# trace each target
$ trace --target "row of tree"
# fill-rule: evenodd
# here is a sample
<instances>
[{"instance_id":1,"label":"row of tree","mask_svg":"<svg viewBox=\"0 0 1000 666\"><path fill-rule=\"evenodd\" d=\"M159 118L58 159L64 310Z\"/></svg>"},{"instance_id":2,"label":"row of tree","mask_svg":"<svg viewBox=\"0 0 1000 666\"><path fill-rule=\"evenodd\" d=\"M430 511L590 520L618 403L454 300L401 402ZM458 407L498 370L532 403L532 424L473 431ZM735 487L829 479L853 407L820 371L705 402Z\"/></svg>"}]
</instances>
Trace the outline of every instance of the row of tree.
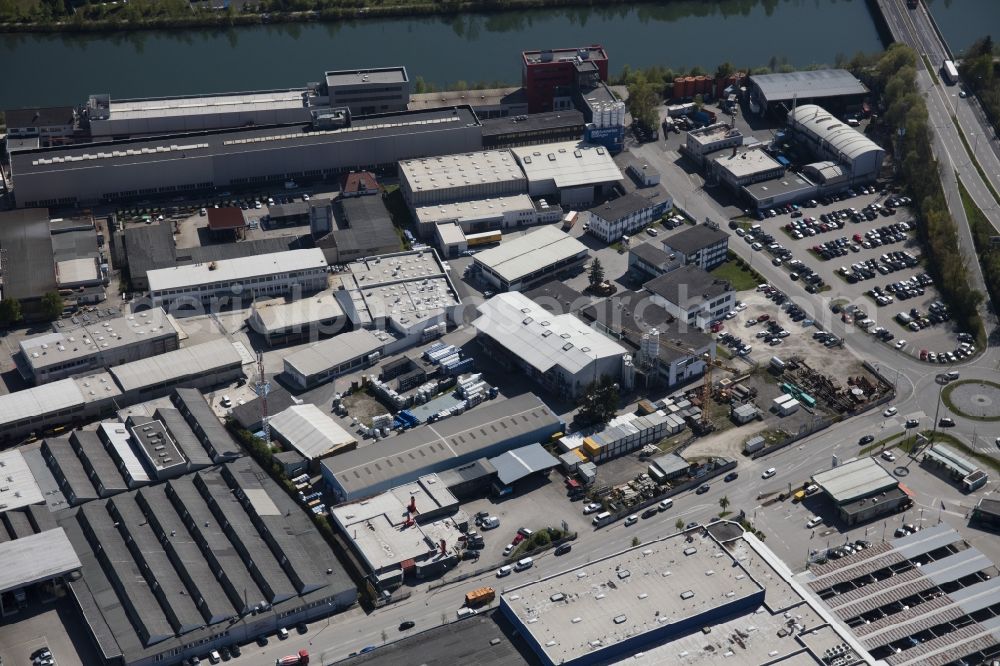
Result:
<instances>
[{"instance_id":1,"label":"row of tree","mask_svg":"<svg viewBox=\"0 0 1000 666\"><path fill-rule=\"evenodd\" d=\"M36 316L43 321L53 321L62 315L65 305L63 300L58 292L47 292L41 297ZM8 297L0 300L0 328L6 328L20 321L23 316L23 310L21 302L16 299Z\"/></svg>"},{"instance_id":2,"label":"row of tree","mask_svg":"<svg viewBox=\"0 0 1000 666\"><path fill-rule=\"evenodd\" d=\"M976 94L992 124L995 132L1000 132L1000 70L996 56L1000 56L1000 48L994 44L990 35L974 43L967 52L959 67L960 76L967 87Z\"/></svg>"},{"instance_id":3,"label":"row of tree","mask_svg":"<svg viewBox=\"0 0 1000 666\"><path fill-rule=\"evenodd\" d=\"M918 57L911 48L895 43L882 56L874 66L865 72L873 89L880 90L885 109L882 119L895 139L894 157L904 181L916 205L917 233L925 251L928 271L951 308L956 322L964 329L976 335L982 335L983 328L977 309L984 296L971 287L967 267L958 247L957 229L948 211L936 161L931 150L932 137L926 105L916 83Z\"/></svg>"}]
</instances>

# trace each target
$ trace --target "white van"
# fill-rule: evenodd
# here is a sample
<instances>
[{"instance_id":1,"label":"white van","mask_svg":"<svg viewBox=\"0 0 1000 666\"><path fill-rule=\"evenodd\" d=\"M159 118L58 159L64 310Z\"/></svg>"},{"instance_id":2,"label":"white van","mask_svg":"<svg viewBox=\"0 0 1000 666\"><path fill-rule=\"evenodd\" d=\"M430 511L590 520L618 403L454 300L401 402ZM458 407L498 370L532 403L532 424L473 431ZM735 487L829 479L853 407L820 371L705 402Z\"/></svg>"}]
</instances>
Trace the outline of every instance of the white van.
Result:
<instances>
[{"instance_id":1,"label":"white van","mask_svg":"<svg viewBox=\"0 0 1000 666\"><path fill-rule=\"evenodd\" d=\"M477 610L465 607L461 607L456 612L456 617L460 620L466 617L472 616L477 614Z\"/></svg>"},{"instance_id":2,"label":"white van","mask_svg":"<svg viewBox=\"0 0 1000 666\"><path fill-rule=\"evenodd\" d=\"M531 568L533 565L533 559L529 556L518 561L514 566L514 570L519 572Z\"/></svg>"},{"instance_id":3,"label":"white van","mask_svg":"<svg viewBox=\"0 0 1000 666\"><path fill-rule=\"evenodd\" d=\"M612 515L610 512L601 512L592 520L592 524L596 527L600 527L611 521Z\"/></svg>"},{"instance_id":4,"label":"white van","mask_svg":"<svg viewBox=\"0 0 1000 666\"><path fill-rule=\"evenodd\" d=\"M658 506L658 510L662 512L672 508L673 504L673 499L666 499L661 501Z\"/></svg>"}]
</instances>

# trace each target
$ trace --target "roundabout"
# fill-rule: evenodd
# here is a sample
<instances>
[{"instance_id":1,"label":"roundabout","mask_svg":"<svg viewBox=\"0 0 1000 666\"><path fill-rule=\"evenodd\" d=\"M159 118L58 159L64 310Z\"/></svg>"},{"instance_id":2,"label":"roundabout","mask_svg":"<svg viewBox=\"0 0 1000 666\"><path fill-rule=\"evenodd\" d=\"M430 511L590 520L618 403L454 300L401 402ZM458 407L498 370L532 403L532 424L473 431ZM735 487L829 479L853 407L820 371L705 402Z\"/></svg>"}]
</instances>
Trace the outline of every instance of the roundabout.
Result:
<instances>
[{"instance_id":1,"label":"roundabout","mask_svg":"<svg viewBox=\"0 0 1000 666\"><path fill-rule=\"evenodd\" d=\"M957 415L966 418L984 421L1000 421L1000 384L986 380L964 380L951 383L943 390L942 399L950 410Z\"/></svg>"}]
</instances>

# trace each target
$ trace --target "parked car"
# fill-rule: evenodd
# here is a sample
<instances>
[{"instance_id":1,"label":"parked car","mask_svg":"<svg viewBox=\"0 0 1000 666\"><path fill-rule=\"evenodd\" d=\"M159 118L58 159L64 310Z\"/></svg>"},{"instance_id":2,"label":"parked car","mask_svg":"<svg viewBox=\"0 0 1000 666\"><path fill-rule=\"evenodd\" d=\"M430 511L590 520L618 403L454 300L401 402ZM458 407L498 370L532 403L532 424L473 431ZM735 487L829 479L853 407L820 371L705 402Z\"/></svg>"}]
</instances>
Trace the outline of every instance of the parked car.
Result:
<instances>
[{"instance_id":1,"label":"parked car","mask_svg":"<svg viewBox=\"0 0 1000 666\"><path fill-rule=\"evenodd\" d=\"M399 626L399 630L402 631L410 629L415 626L415 622L411 620L403 620Z\"/></svg>"},{"instance_id":2,"label":"parked car","mask_svg":"<svg viewBox=\"0 0 1000 666\"><path fill-rule=\"evenodd\" d=\"M882 452L881 457L886 460L892 462L896 460L895 454L891 450L887 450Z\"/></svg>"},{"instance_id":3,"label":"parked car","mask_svg":"<svg viewBox=\"0 0 1000 666\"><path fill-rule=\"evenodd\" d=\"M624 522L625 526L629 526L635 524L638 520L640 516L633 514L627 517Z\"/></svg>"},{"instance_id":4,"label":"parked car","mask_svg":"<svg viewBox=\"0 0 1000 666\"><path fill-rule=\"evenodd\" d=\"M811 529L815 527L821 523L822 519L817 516L813 516L807 521L806 525L807 529Z\"/></svg>"},{"instance_id":5,"label":"parked car","mask_svg":"<svg viewBox=\"0 0 1000 666\"><path fill-rule=\"evenodd\" d=\"M948 417L944 417L939 420L938 427L955 427L955 422L952 418Z\"/></svg>"},{"instance_id":6,"label":"parked car","mask_svg":"<svg viewBox=\"0 0 1000 666\"><path fill-rule=\"evenodd\" d=\"M738 473L734 471L728 474L724 477L724 481L726 482L730 482L738 478Z\"/></svg>"},{"instance_id":7,"label":"parked car","mask_svg":"<svg viewBox=\"0 0 1000 666\"><path fill-rule=\"evenodd\" d=\"M709 491L710 487L708 484L703 484L696 490L696 494L703 494Z\"/></svg>"},{"instance_id":8,"label":"parked car","mask_svg":"<svg viewBox=\"0 0 1000 666\"><path fill-rule=\"evenodd\" d=\"M871 443L875 439L874 435L869 434L862 436L859 440L859 445L863 445Z\"/></svg>"},{"instance_id":9,"label":"parked car","mask_svg":"<svg viewBox=\"0 0 1000 666\"><path fill-rule=\"evenodd\" d=\"M602 506L600 503L593 502L586 505L583 509L583 514L587 515L601 510Z\"/></svg>"},{"instance_id":10,"label":"parked car","mask_svg":"<svg viewBox=\"0 0 1000 666\"><path fill-rule=\"evenodd\" d=\"M496 573L496 578L501 578L510 575L513 570L512 565L504 565L499 568Z\"/></svg>"},{"instance_id":11,"label":"parked car","mask_svg":"<svg viewBox=\"0 0 1000 666\"><path fill-rule=\"evenodd\" d=\"M568 543L563 543L554 550L554 556L560 556L567 553L571 551L572 545Z\"/></svg>"},{"instance_id":12,"label":"parked car","mask_svg":"<svg viewBox=\"0 0 1000 666\"><path fill-rule=\"evenodd\" d=\"M289 637L289 633L286 628L282 627L278 629L277 634L279 638L279 639L284 640L288 638Z\"/></svg>"},{"instance_id":13,"label":"parked car","mask_svg":"<svg viewBox=\"0 0 1000 666\"><path fill-rule=\"evenodd\" d=\"M776 469L772 467L773 468L769 468L762 473L762 479L767 479L773 477L776 473Z\"/></svg>"}]
</instances>

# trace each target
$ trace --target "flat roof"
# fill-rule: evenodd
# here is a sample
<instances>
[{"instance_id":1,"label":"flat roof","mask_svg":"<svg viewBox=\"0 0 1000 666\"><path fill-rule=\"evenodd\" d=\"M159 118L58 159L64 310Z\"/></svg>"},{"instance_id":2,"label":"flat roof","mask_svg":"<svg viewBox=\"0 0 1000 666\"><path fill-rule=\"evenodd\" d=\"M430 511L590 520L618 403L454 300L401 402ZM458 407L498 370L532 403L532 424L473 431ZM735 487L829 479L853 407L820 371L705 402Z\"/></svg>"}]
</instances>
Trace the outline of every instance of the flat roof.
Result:
<instances>
[{"instance_id":1,"label":"flat roof","mask_svg":"<svg viewBox=\"0 0 1000 666\"><path fill-rule=\"evenodd\" d=\"M411 94L408 104L408 109L437 108L459 104L468 104L474 107L505 105L527 105L527 99L522 87L504 87L500 88L444 91Z\"/></svg>"},{"instance_id":2,"label":"flat roof","mask_svg":"<svg viewBox=\"0 0 1000 666\"><path fill-rule=\"evenodd\" d=\"M243 359L229 340L223 338L179 349L148 358L113 367L109 370L124 393L188 377L208 375L233 366L241 366Z\"/></svg>"},{"instance_id":3,"label":"flat roof","mask_svg":"<svg viewBox=\"0 0 1000 666\"><path fill-rule=\"evenodd\" d=\"M496 470L501 483L508 485L537 472L549 470L560 465L559 461L545 450L539 442L527 446L505 452L489 460Z\"/></svg>"},{"instance_id":4,"label":"flat roof","mask_svg":"<svg viewBox=\"0 0 1000 666\"><path fill-rule=\"evenodd\" d=\"M21 353L30 367L36 370L63 364L73 359L83 358L117 349L164 339L177 339L177 334L164 310L158 307L135 313L124 313L117 317L101 319L70 328L65 328L58 332L23 339L19 344Z\"/></svg>"},{"instance_id":5,"label":"flat roof","mask_svg":"<svg viewBox=\"0 0 1000 666\"><path fill-rule=\"evenodd\" d=\"M561 62L565 61L572 62L579 58L583 60L607 60L608 56L602 45L591 45L586 47L531 50L522 51L522 57L528 64L538 64L550 62Z\"/></svg>"},{"instance_id":6,"label":"flat roof","mask_svg":"<svg viewBox=\"0 0 1000 666\"><path fill-rule=\"evenodd\" d=\"M352 86L365 84L370 85L390 83L404 83L409 80L405 66L393 66L392 67L334 70L325 72L325 79L328 86L335 86L348 85Z\"/></svg>"},{"instance_id":7,"label":"flat roof","mask_svg":"<svg viewBox=\"0 0 1000 666\"><path fill-rule=\"evenodd\" d=\"M82 568L82 565L62 526L39 533L8 541L0 542L0 560L5 564L0 569L0 592L5 592L63 575Z\"/></svg>"},{"instance_id":8,"label":"flat roof","mask_svg":"<svg viewBox=\"0 0 1000 666\"><path fill-rule=\"evenodd\" d=\"M618 343L586 324L573 314L554 315L518 292L506 292L495 296L479 306L480 317L472 322L478 332L487 336L543 374L555 366L575 375L601 359L620 357L628 351Z\"/></svg>"},{"instance_id":9,"label":"flat roof","mask_svg":"<svg viewBox=\"0 0 1000 666\"><path fill-rule=\"evenodd\" d=\"M607 149L602 146L589 144L581 141L570 141L515 148L511 150L524 170L529 182L552 180L559 189L614 182L622 180L623 176Z\"/></svg>"},{"instance_id":10,"label":"flat roof","mask_svg":"<svg viewBox=\"0 0 1000 666\"><path fill-rule=\"evenodd\" d=\"M276 303L254 304L252 315L263 327L265 333L271 333L285 330L298 326L310 326L321 322L333 320L344 316L344 311L332 292L324 292L317 295L292 301L287 303Z\"/></svg>"},{"instance_id":11,"label":"flat roof","mask_svg":"<svg viewBox=\"0 0 1000 666\"><path fill-rule=\"evenodd\" d=\"M514 283L532 274L554 265L579 257L584 257L590 252L583 243L553 225L549 225L512 239L502 242L500 246L476 253L474 261L509 282Z\"/></svg>"},{"instance_id":12,"label":"flat roof","mask_svg":"<svg viewBox=\"0 0 1000 666\"><path fill-rule=\"evenodd\" d=\"M750 610L748 606L763 603L765 589L734 555L706 532L682 532L592 561L575 568L506 589L500 603L518 619L521 631L526 631L553 664L570 662L626 642L636 643L644 633L651 642L659 633L669 632L668 625L690 622L702 615L706 626L721 615Z\"/></svg>"},{"instance_id":13,"label":"flat roof","mask_svg":"<svg viewBox=\"0 0 1000 666\"><path fill-rule=\"evenodd\" d=\"M658 204L637 193L627 193L619 197L594 206L588 209L590 213L612 223Z\"/></svg>"},{"instance_id":14,"label":"flat roof","mask_svg":"<svg viewBox=\"0 0 1000 666\"><path fill-rule=\"evenodd\" d=\"M510 183L525 182L525 175L509 150L492 150L469 153L462 153L429 157L399 161L399 168L401 179L406 179L412 192L422 192L444 190L452 188L491 183Z\"/></svg>"},{"instance_id":15,"label":"flat roof","mask_svg":"<svg viewBox=\"0 0 1000 666\"><path fill-rule=\"evenodd\" d=\"M131 436L150 466L158 473L179 467L186 467L188 463L187 457L161 422L152 418L145 417L136 420L131 429Z\"/></svg>"},{"instance_id":16,"label":"flat roof","mask_svg":"<svg viewBox=\"0 0 1000 666\"><path fill-rule=\"evenodd\" d=\"M23 420L82 406L85 400L78 384L74 379L68 378L0 396L0 427Z\"/></svg>"},{"instance_id":17,"label":"flat roof","mask_svg":"<svg viewBox=\"0 0 1000 666\"><path fill-rule=\"evenodd\" d=\"M460 225L455 222L443 222L435 224L435 232L443 245L447 246L459 244L466 242L466 236Z\"/></svg>"},{"instance_id":18,"label":"flat roof","mask_svg":"<svg viewBox=\"0 0 1000 666\"><path fill-rule=\"evenodd\" d=\"M407 469L423 469L437 461L444 463L455 458L475 457L477 452L489 449L497 444L537 432L551 434L561 427L561 420L535 394L527 393L512 398L495 400L462 414L411 429L399 435L382 440L377 446L366 446L323 460L322 464L348 494L352 495L385 481L407 475Z\"/></svg>"},{"instance_id":19,"label":"flat roof","mask_svg":"<svg viewBox=\"0 0 1000 666\"><path fill-rule=\"evenodd\" d=\"M517 194L477 200L444 203L415 207L415 214L418 222L422 224L434 224L453 221L471 223L478 221L500 219L506 214L524 211L534 212L536 208L530 197L526 193Z\"/></svg>"},{"instance_id":20,"label":"flat roof","mask_svg":"<svg viewBox=\"0 0 1000 666\"><path fill-rule=\"evenodd\" d=\"M742 133L738 128L732 127L728 124L719 122L702 127L690 130L686 135L702 145L706 145L728 138L742 137Z\"/></svg>"},{"instance_id":21,"label":"flat roof","mask_svg":"<svg viewBox=\"0 0 1000 666\"><path fill-rule=\"evenodd\" d=\"M58 284L62 287L68 286L73 287L83 283L100 281L101 275L97 258L87 257L58 261L55 266Z\"/></svg>"},{"instance_id":22,"label":"flat roof","mask_svg":"<svg viewBox=\"0 0 1000 666\"><path fill-rule=\"evenodd\" d=\"M2 482L0 489L0 514L29 505L43 503L45 499L35 480L34 476L27 464L20 450L13 449L6 451L0 451L0 475Z\"/></svg>"},{"instance_id":23,"label":"flat roof","mask_svg":"<svg viewBox=\"0 0 1000 666\"><path fill-rule=\"evenodd\" d=\"M823 69L804 71L756 75L751 75L750 80L757 87L768 102L789 101L796 97L804 99L868 94L868 89L848 71L843 69Z\"/></svg>"},{"instance_id":24,"label":"flat roof","mask_svg":"<svg viewBox=\"0 0 1000 666\"><path fill-rule=\"evenodd\" d=\"M110 100L109 107L109 118L111 122L124 120L203 115L207 114L216 115L227 113L303 108L303 100L306 90L302 89L274 90L254 92L238 92L208 95ZM103 121L99 118L95 120L98 124Z\"/></svg>"},{"instance_id":25,"label":"flat roof","mask_svg":"<svg viewBox=\"0 0 1000 666\"><path fill-rule=\"evenodd\" d=\"M270 427L281 440L285 441L307 459L314 460L357 446L357 440L329 416L313 404L307 403L289 407L271 417L268 422Z\"/></svg>"},{"instance_id":26,"label":"flat roof","mask_svg":"<svg viewBox=\"0 0 1000 666\"><path fill-rule=\"evenodd\" d=\"M728 233L720 229L704 224L697 224L670 235L662 239L662 245L683 253L689 255L724 241L728 242L730 237Z\"/></svg>"},{"instance_id":27,"label":"flat roof","mask_svg":"<svg viewBox=\"0 0 1000 666\"><path fill-rule=\"evenodd\" d=\"M482 121L484 139L493 138L509 135L563 128L579 128L581 136L586 122L583 112L575 109L564 110L523 115L515 115L498 118L489 118ZM526 99L521 103L527 105Z\"/></svg>"},{"instance_id":28,"label":"flat roof","mask_svg":"<svg viewBox=\"0 0 1000 666\"><path fill-rule=\"evenodd\" d=\"M737 178L745 177L760 173L782 168L782 165L763 150L758 148L739 151L735 156L730 153L715 157L714 161L718 167L732 174Z\"/></svg>"},{"instance_id":29,"label":"flat roof","mask_svg":"<svg viewBox=\"0 0 1000 666\"><path fill-rule=\"evenodd\" d=\"M960 474L968 475L980 469L978 465L961 455L952 448L942 444L934 444L924 451L924 455L942 464Z\"/></svg>"},{"instance_id":30,"label":"flat roof","mask_svg":"<svg viewBox=\"0 0 1000 666\"><path fill-rule=\"evenodd\" d=\"M853 501L898 486L899 481L872 458L864 457L843 463L838 467L813 475L812 480L831 496L833 500L839 504Z\"/></svg>"},{"instance_id":31,"label":"flat roof","mask_svg":"<svg viewBox=\"0 0 1000 666\"><path fill-rule=\"evenodd\" d=\"M4 260L0 266L1 285L0 290L1 297L22 300L39 298L45 293L57 289L54 259L49 224L49 212L47 208L32 208L0 212L0 248L4 253Z\"/></svg>"},{"instance_id":32,"label":"flat roof","mask_svg":"<svg viewBox=\"0 0 1000 666\"><path fill-rule=\"evenodd\" d=\"M222 260L213 262L151 270L147 273L150 292L162 292L168 290L196 287L215 283L236 282L249 282L252 278L305 270L326 269L327 262L321 249L312 248Z\"/></svg>"},{"instance_id":33,"label":"flat roof","mask_svg":"<svg viewBox=\"0 0 1000 666\"><path fill-rule=\"evenodd\" d=\"M800 174L786 170L785 174L779 178L755 183L741 187L754 201L764 201L777 196L799 193L805 194L815 192L815 185Z\"/></svg>"},{"instance_id":34,"label":"flat roof","mask_svg":"<svg viewBox=\"0 0 1000 666\"><path fill-rule=\"evenodd\" d=\"M247 223L242 209L234 206L216 208L212 207L207 209L207 214L208 228L213 231L239 229L245 227Z\"/></svg>"},{"instance_id":35,"label":"flat roof","mask_svg":"<svg viewBox=\"0 0 1000 666\"><path fill-rule=\"evenodd\" d=\"M670 255L650 241L629 247L629 254L633 255L649 264L655 266L670 263Z\"/></svg>"},{"instance_id":36,"label":"flat roof","mask_svg":"<svg viewBox=\"0 0 1000 666\"><path fill-rule=\"evenodd\" d=\"M20 128L73 125L75 114L73 106L56 106L52 107L36 107L16 109L8 109L4 111L7 129Z\"/></svg>"},{"instance_id":37,"label":"flat roof","mask_svg":"<svg viewBox=\"0 0 1000 666\"><path fill-rule=\"evenodd\" d=\"M382 349L391 337L384 333L379 334L367 329L352 330L314 344L284 357L285 364L307 377L321 373L331 368L339 366Z\"/></svg>"}]
</instances>

